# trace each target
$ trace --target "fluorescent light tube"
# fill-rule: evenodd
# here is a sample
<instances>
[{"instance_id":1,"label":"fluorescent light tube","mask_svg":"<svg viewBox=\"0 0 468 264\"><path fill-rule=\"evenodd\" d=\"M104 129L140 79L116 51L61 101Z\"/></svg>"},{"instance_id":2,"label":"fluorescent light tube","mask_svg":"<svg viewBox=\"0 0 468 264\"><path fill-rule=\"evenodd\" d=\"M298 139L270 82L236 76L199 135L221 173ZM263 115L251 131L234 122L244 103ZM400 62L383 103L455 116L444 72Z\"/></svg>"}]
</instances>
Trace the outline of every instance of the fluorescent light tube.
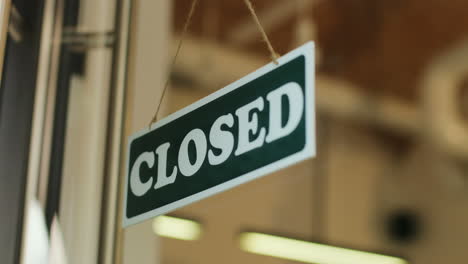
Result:
<instances>
[{"instance_id":1,"label":"fluorescent light tube","mask_svg":"<svg viewBox=\"0 0 468 264\"><path fill-rule=\"evenodd\" d=\"M372 253L342 248L304 241L281 237L258 233L242 233L240 236L240 245L243 250L252 253L308 263L321 264L406 264L409 263L400 258Z\"/></svg>"},{"instance_id":2,"label":"fluorescent light tube","mask_svg":"<svg viewBox=\"0 0 468 264\"><path fill-rule=\"evenodd\" d=\"M166 216L159 216L154 219L152 226L153 232L160 236L176 239L183 240L196 240L200 238L201 234L201 225L194 221L174 217Z\"/></svg>"}]
</instances>

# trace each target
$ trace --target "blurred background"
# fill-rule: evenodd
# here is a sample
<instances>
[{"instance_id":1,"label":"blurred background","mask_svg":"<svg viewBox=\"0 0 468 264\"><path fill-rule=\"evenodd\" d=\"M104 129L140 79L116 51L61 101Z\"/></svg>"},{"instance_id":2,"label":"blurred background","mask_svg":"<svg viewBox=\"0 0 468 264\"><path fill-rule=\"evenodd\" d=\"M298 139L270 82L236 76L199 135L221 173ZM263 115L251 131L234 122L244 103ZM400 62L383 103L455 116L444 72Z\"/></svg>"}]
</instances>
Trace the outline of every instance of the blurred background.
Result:
<instances>
[{"instance_id":1,"label":"blurred background","mask_svg":"<svg viewBox=\"0 0 468 264\"><path fill-rule=\"evenodd\" d=\"M125 229L121 227L123 188L127 137L148 125L160 99L165 81L169 78L170 85L163 100L159 120L231 83L271 61L270 54L243 0L199 0L175 64L171 65L192 0L41 0L33 7L22 1L5 1L16 10L20 19L8 18L1 96L0 150L1 154L0 208L14 212L0 218L4 263L28 263L28 256L39 250L29 236L43 236L49 256L60 255L58 263L148 263L175 264L216 263L419 264L464 263L468 254L468 64L468 0L250 0L273 46L280 56L310 40L316 43L316 81L317 157L162 216ZM33 219L29 208L36 200L43 215ZM17 82L22 68L34 83ZM30 227L39 221L45 222L39 227ZM15 28L23 38L15 39ZM59 232L58 239L49 236Z\"/></svg>"},{"instance_id":2,"label":"blurred background","mask_svg":"<svg viewBox=\"0 0 468 264\"><path fill-rule=\"evenodd\" d=\"M468 132L467 117L468 37L467 0L439 1L308 0L288 1L255 0L253 5L277 52L284 54L309 40L314 40L318 48L316 91L318 154L316 158L177 211L173 215L194 218L202 224L203 235L196 241L187 242L166 238L161 240L161 259L163 263L266 263L297 263L276 258L251 254L239 248L239 233L252 231L355 249L388 254L401 257L411 263L462 263L466 257L468 230L463 223L468 221L467 156ZM173 79L167 102L169 112L175 111L246 74L269 61L269 53L243 1L201 1L172 75ZM173 1L173 31L176 37L182 29L191 1ZM350 261L322 263L358 263Z\"/></svg>"}]
</instances>

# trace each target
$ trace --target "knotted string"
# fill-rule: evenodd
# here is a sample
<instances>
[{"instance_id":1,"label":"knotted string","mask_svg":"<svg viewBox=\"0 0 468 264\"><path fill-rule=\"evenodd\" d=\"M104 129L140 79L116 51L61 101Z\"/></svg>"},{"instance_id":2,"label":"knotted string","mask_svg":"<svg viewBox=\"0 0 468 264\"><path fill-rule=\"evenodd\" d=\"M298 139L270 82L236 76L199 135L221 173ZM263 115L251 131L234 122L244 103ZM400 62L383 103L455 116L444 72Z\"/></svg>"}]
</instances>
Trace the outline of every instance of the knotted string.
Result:
<instances>
[{"instance_id":1,"label":"knotted string","mask_svg":"<svg viewBox=\"0 0 468 264\"><path fill-rule=\"evenodd\" d=\"M244 1L248 8L253 18L255 23L261 34L263 39L266 44L271 56L271 58L277 66L279 64L277 60L279 57L277 53L275 51L263 27L260 22L253 6L250 0L244 0Z\"/></svg>"}]
</instances>

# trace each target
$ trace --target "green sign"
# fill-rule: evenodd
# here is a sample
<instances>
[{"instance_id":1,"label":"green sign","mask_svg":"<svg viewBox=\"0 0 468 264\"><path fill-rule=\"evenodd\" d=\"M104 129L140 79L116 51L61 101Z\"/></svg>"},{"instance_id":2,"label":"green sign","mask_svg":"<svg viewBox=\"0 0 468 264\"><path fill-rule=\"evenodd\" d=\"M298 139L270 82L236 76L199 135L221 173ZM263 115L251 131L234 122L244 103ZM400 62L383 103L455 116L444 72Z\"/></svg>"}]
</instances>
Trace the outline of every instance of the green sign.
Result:
<instances>
[{"instance_id":1,"label":"green sign","mask_svg":"<svg viewBox=\"0 0 468 264\"><path fill-rule=\"evenodd\" d=\"M315 155L314 69L314 43L308 43L278 59L279 65L271 63L218 91L152 125L151 128L136 133L128 140L128 163L125 194L123 226L127 226L173 210L283 168Z\"/></svg>"}]
</instances>

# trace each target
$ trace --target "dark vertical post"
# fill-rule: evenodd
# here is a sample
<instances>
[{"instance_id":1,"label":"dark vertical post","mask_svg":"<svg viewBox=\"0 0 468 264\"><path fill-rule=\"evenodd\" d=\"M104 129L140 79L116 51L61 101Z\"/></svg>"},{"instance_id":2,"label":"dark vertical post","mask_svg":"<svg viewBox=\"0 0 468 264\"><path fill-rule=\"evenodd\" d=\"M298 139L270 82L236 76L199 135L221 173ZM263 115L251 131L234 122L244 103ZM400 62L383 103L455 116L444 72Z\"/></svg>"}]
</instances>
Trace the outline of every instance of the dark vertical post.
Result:
<instances>
[{"instance_id":1,"label":"dark vertical post","mask_svg":"<svg viewBox=\"0 0 468 264\"><path fill-rule=\"evenodd\" d=\"M23 40L16 42L9 38L6 45L3 73L0 89L0 249L1 263L8 264L19 263L25 196L31 129L31 125L35 91L41 31L43 0L32 1L28 0L13 0L12 2L22 17L24 24Z\"/></svg>"}]
</instances>

